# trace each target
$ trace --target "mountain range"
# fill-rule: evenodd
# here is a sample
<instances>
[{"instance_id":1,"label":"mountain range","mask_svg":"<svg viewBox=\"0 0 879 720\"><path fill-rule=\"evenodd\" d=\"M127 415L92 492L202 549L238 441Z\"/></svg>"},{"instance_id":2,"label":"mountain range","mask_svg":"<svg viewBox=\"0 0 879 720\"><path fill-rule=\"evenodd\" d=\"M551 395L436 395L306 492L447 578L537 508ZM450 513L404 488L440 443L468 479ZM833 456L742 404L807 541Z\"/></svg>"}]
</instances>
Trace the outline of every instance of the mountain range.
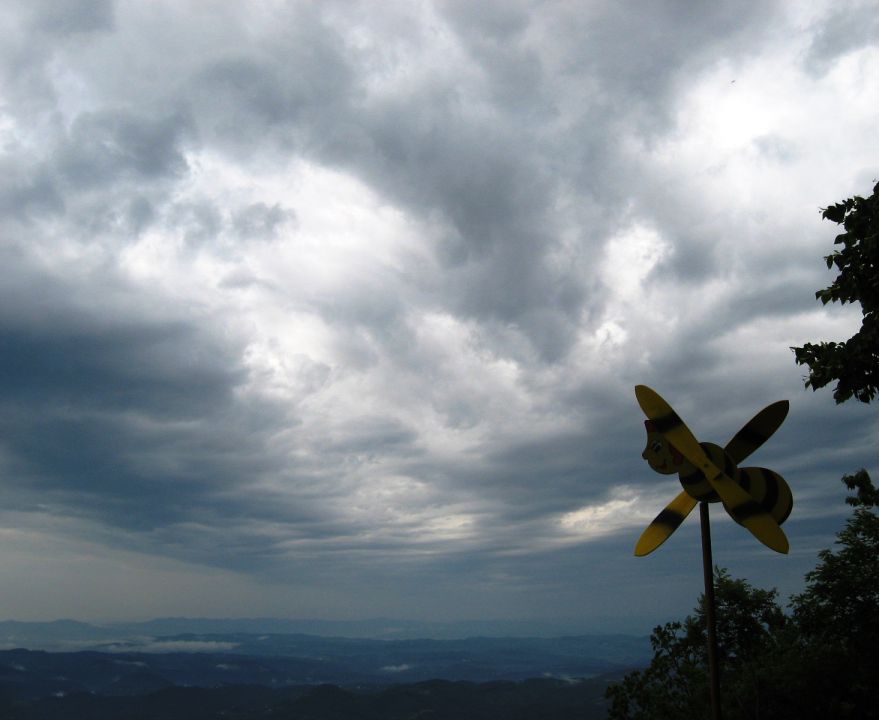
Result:
<instances>
[{"instance_id":1,"label":"mountain range","mask_svg":"<svg viewBox=\"0 0 879 720\"><path fill-rule=\"evenodd\" d=\"M469 697L468 712L497 703L507 706L509 718L531 702L579 717L602 717L587 708L603 707L603 689L609 680L648 663L651 655L647 638L622 635L576 635L553 637L480 636L443 638L405 637L426 629L414 623L378 621L338 625L292 620L223 620L175 618L136 623L101 625L66 620L44 623L0 621L0 688L0 716L5 718L174 717L181 706L226 708L206 717L262 717L266 709L307 705L312 718L333 717L336 705L360 709L352 717L396 717L386 704L408 706L419 696L435 717L454 705L452 697ZM361 637L283 632L306 627L313 630L360 632ZM465 628L437 625L426 627L436 634L461 635ZM241 715L233 714L232 707L241 707Z\"/></svg>"}]
</instances>

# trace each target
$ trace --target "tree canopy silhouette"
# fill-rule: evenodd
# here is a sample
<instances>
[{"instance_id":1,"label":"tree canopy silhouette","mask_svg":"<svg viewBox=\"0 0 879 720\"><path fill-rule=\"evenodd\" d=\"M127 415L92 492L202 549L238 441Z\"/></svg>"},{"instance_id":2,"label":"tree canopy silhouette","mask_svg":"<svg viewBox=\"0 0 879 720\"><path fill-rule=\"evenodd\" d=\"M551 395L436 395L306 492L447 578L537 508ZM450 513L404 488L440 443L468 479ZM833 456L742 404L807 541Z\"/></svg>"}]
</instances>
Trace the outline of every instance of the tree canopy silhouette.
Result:
<instances>
[{"instance_id":1,"label":"tree canopy silhouette","mask_svg":"<svg viewBox=\"0 0 879 720\"><path fill-rule=\"evenodd\" d=\"M871 401L879 389L879 182L869 197L852 197L823 210L822 217L843 226L845 231L836 237L834 243L843 246L824 258L828 268L836 267L840 273L830 286L815 293L825 306L829 302L851 303L860 302L863 318L860 330L844 342L807 343L801 347L792 347L797 364L809 365L810 371L804 383L815 391L837 380L833 395L837 404L854 397L865 403Z\"/></svg>"}]
</instances>

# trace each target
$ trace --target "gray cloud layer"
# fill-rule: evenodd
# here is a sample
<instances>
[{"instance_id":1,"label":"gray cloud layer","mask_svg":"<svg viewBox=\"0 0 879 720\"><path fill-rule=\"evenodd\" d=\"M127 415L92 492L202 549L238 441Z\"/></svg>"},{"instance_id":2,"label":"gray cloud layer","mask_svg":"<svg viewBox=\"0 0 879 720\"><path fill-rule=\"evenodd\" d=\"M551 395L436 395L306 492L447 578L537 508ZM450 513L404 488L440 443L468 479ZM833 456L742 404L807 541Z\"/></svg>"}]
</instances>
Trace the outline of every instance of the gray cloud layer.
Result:
<instances>
[{"instance_id":1,"label":"gray cloud layer","mask_svg":"<svg viewBox=\"0 0 879 720\"><path fill-rule=\"evenodd\" d=\"M721 521L733 570L793 586L843 512L834 478L872 461L873 415L804 393L787 347L853 325L855 315L820 312L812 301L833 230L819 223L816 208L863 188L865 149L874 148L868 100L852 105L843 138L828 107L864 92L865 76L842 85L832 73L853 57L876 66L875 34L849 32L858 8L838 5L801 15L782 3L654 4L637 10L615 3L411 3L234 5L95 3L11 3L0 27L0 223L0 474L7 528L89 544L89 556L135 553L233 573L242 586L269 587L289 613L584 616L626 628L657 620L699 586L697 573L652 609L637 599L682 572L668 557L638 565L628 557L641 526L677 491L641 465L643 430L631 388L638 381L657 386L705 438L723 442L766 402L791 395L794 411L759 460L791 477L800 510L787 527L809 549L783 567ZM255 614L276 608L241 591L216 611ZM826 115L801 117L800 101ZM831 497L833 517L815 529ZM196 605L214 591L208 586L191 596Z\"/></svg>"}]
</instances>

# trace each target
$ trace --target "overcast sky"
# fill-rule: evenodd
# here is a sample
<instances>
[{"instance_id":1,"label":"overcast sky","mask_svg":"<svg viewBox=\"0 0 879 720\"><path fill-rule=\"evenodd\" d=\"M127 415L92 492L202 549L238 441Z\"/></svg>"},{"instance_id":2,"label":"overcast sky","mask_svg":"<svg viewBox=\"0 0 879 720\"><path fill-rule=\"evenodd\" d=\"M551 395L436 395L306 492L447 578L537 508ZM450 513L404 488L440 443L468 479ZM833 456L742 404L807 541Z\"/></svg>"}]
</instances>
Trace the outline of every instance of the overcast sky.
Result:
<instances>
[{"instance_id":1,"label":"overcast sky","mask_svg":"<svg viewBox=\"0 0 879 720\"><path fill-rule=\"evenodd\" d=\"M697 513L653 556L634 558L634 543L650 519L681 490L677 478L654 474L640 457L646 435L633 387L647 383L669 400L701 439L723 444L766 403L789 398L790 418L750 462L780 472L792 487L796 506L785 526L791 555L775 555L712 505L716 562L757 584L794 593L847 516L840 476L876 464L877 408L806 390L789 346L850 336L860 323L859 307L821 307L813 293L834 279L823 263L838 230L818 210L853 194L868 195L879 174L879 8L876 3L834 2L187 2L19 0L2 3L0 22L0 617L23 619L132 619L163 615L437 619L555 619L582 628L640 632L690 611L702 586Z\"/></svg>"}]
</instances>

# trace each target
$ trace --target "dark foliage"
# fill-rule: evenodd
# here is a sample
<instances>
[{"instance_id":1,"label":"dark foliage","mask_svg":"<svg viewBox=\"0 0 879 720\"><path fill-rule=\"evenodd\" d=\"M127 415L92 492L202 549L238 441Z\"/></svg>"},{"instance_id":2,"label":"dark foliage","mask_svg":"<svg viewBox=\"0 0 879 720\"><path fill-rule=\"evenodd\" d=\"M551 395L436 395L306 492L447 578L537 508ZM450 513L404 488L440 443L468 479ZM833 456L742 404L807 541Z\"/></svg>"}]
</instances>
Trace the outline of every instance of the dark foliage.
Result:
<instances>
[{"instance_id":1,"label":"dark foliage","mask_svg":"<svg viewBox=\"0 0 879 720\"><path fill-rule=\"evenodd\" d=\"M839 696L839 705L833 703L832 716L856 718L879 717L879 709L876 702L876 691L879 686L879 517L869 508L874 507L877 493L864 470L842 479L851 489L857 488L859 494L847 500L856 508L842 531L838 534L837 549L821 551L819 565L806 575L807 589L792 600L793 616L800 633L800 646L809 658L816 655L822 666L809 678L811 689L820 681L827 689L824 696ZM845 694L833 693L834 688L845 688ZM821 702L821 698L814 698L813 706Z\"/></svg>"},{"instance_id":2,"label":"dark foliage","mask_svg":"<svg viewBox=\"0 0 879 720\"><path fill-rule=\"evenodd\" d=\"M532 680L519 683L505 682L478 684L462 682L436 681L362 691L354 691L330 685L301 688L272 689L264 687L231 686L218 688L170 688L143 696L109 697L82 693L61 698L46 698L30 701L0 701L0 716L6 720L205 720L255 720L259 718L287 718L299 720L407 720L415 717L436 720L596 720L606 717L602 694L607 681L597 679L578 683L569 683L557 680Z\"/></svg>"},{"instance_id":3,"label":"dark foliage","mask_svg":"<svg viewBox=\"0 0 879 720\"><path fill-rule=\"evenodd\" d=\"M863 402L871 402L879 388L879 184L875 184L872 195L866 198L856 196L826 208L821 217L843 225L845 232L837 236L834 242L842 248L825 257L828 268L836 267L840 273L830 286L816 292L816 297L826 304L830 302L850 303L860 302L863 316L861 329L845 342L824 342L792 348L797 363L808 365L810 369L805 385L815 390L837 380L833 395L838 404L854 397Z\"/></svg>"},{"instance_id":4,"label":"dark foliage","mask_svg":"<svg viewBox=\"0 0 879 720\"><path fill-rule=\"evenodd\" d=\"M856 495L847 497L846 503L855 507L872 508L879 505L879 491L874 488L868 474L864 468L851 475L847 475L842 478L842 482L846 485L849 490L856 490Z\"/></svg>"},{"instance_id":5,"label":"dark foliage","mask_svg":"<svg viewBox=\"0 0 879 720\"><path fill-rule=\"evenodd\" d=\"M704 596L700 596L696 611L682 622L674 622L655 628L651 638L654 650L654 658L647 670L630 673L618 684L608 687L607 696L611 703L609 717L614 720L650 718L670 718L700 720L710 716L706 667L707 661L704 606ZM730 707L724 716L737 717L737 705L748 702L761 691L762 678L753 672L758 659L773 651L777 635L785 625L785 617L776 601L776 592L754 588L744 580L730 578L726 571L718 569L715 576L715 589L719 654L724 672L724 698Z\"/></svg>"}]
</instances>

